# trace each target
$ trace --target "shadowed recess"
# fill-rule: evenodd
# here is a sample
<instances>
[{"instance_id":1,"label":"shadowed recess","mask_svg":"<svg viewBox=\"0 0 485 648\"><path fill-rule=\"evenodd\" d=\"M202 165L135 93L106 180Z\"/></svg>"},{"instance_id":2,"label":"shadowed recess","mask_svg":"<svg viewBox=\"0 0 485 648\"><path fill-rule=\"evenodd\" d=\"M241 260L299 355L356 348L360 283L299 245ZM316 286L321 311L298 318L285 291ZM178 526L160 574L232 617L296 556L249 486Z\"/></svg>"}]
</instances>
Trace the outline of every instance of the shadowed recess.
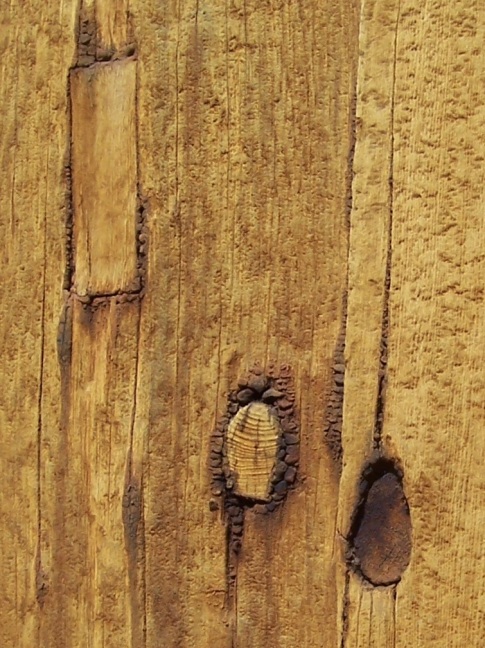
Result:
<instances>
[{"instance_id":1,"label":"shadowed recess","mask_svg":"<svg viewBox=\"0 0 485 648\"><path fill-rule=\"evenodd\" d=\"M398 583L410 560L412 544L412 531L409 507L402 487L402 474L391 461L381 458L366 468L363 474L362 496L356 509L348 541L349 545L348 560L353 569L359 573L373 585L390 585Z\"/></svg>"}]
</instances>

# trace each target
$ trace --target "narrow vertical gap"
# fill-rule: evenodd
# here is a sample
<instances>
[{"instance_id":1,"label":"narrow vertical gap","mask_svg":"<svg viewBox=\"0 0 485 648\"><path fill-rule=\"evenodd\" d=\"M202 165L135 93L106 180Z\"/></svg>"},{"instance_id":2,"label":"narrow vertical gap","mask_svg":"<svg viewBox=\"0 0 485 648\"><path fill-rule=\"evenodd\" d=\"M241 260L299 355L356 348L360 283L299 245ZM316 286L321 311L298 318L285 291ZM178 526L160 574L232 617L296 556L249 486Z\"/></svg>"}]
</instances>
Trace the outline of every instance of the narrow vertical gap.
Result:
<instances>
[{"instance_id":1,"label":"narrow vertical gap","mask_svg":"<svg viewBox=\"0 0 485 648\"><path fill-rule=\"evenodd\" d=\"M350 573L348 569L346 569L345 574L345 579L343 596L342 613L342 633L340 645L340 648L345 648L349 629L349 616L350 598L349 594L350 582Z\"/></svg>"},{"instance_id":2,"label":"narrow vertical gap","mask_svg":"<svg viewBox=\"0 0 485 648\"><path fill-rule=\"evenodd\" d=\"M360 59L359 50L362 20L362 1L358 5L358 19L356 39L357 45L352 94L349 110L350 114L350 126L347 171L347 190L345 214L346 218L347 240L346 269L345 289L342 307L341 340L341 354L343 359L344 371L342 381L342 420L343 418L343 406L345 394L345 346L347 329L349 280L350 252L350 242L352 223L354 167L357 136L357 115L358 93L359 65ZM340 648L345 648L349 631L350 585L350 571L347 566L345 572L344 590L342 596L342 632L340 644ZM339 467L341 472L343 460L343 450L342 441L340 435L340 452Z\"/></svg>"},{"instance_id":3,"label":"narrow vertical gap","mask_svg":"<svg viewBox=\"0 0 485 648\"><path fill-rule=\"evenodd\" d=\"M65 268L63 285L64 291L70 291L72 287L74 268L73 237L74 235L73 229L74 225L73 212L73 179L72 166L73 144L72 130L73 114L71 87L71 72L73 68L68 69L66 85L67 102L67 148L64 167L66 185L65 190L65 198L66 202L65 209L65 234L66 238L65 245Z\"/></svg>"},{"instance_id":4,"label":"narrow vertical gap","mask_svg":"<svg viewBox=\"0 0 485 648\"><path fill-rule=\"evenodd\" d=\"M138 393L140 374L140 354L142 319L142 300L147 277L148 253L146 246L146 241L140 241L142 235L146 236L144 229L146 225L146 206L142 195L141 186L139 138L140 138L139 93L139 70L137 65L135 84L135 137L137 190L139 203L137 217L140 221L135 225L140 227L140 234L137 238L137 255L140 268L139 284L140 296L138 303L138 309L136 341L136 355L135 362L132 418L130 430L130 463L132 463L135 428L138 411ZM146 646L147 634L146 566L145 518L143 489L144 481L144 462L142 456L141 465L141 473L139 477L140 499L140 528L141 550L139 558L141 565L136 565L141 571L142 581L139 586L141 588L143 605L142 616L142 636L143 646ZM130 464L130 477L134 466ZM143 254L141 251L141 245L145 245Z\"/></svg>"},{"instance_id":5,"label":"narrow vertical gap","mask_svg":"<svg viewBox=\"0 0 485 648\"><path fill-rule=\"evenodd\" d=\"M389 190L389 210L387 248L384 287L383 308L381 327L378 386L373 443L375 451L382 452L382 433L384 417L386 391L388 376L388 342L390 322L389 305L390 297L392 258L393 229L394 189L394 149L395 139L394 135L395 117L395 100L397 53L397 40L401 6L398 4L394 35L393 56L392 85L390 107L390 142L388 186Z\"/></svg>"},{"instance_id":6,"label":"narrow vertical gap","mask_svg":"<svg viewBox=\"0 0 485 648\"><path fill-rule=\"evenodd\" d=\"M47 196L49 192L49 149L47 149L46 176L46 197L44 207L44 230L42 276L41 326L40 344L39 383L37 402L37 483L37 524L36 589L36 597L38 604L42 606L47 591L43 573L42 560L42 478L41 470L42 466L42 444L44 377L45 343L46 286L47 266ZM37 632L38 640L40 641L41 618L38 614ZM49 92L48 111L50 108L50 94Z\"/></svg>"},{"instance_id":7,"label":"narrow vertical gap","mask_svg":"<svg viewBox=\"0 0 485 648\"><path fill-rule=\"evenodd\" d=\"M393 599L393 612L392 616L393 624L393 639L392 648L396 648L397 636L397 630L396 626L397 618L397 587L396 585L393 589L392 595Z\"/></svg>"}]
</instances>

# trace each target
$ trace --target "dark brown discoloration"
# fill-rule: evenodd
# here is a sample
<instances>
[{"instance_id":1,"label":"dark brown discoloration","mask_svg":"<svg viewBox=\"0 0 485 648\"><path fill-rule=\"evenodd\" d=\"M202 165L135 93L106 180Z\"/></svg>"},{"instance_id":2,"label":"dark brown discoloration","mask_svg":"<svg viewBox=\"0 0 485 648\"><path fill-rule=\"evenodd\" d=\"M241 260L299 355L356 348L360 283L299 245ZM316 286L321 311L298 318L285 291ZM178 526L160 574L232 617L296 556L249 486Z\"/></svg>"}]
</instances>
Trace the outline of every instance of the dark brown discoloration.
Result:
<instances>
[{"instance_id":1,"label":"dark brown discoloration","mask_svg":"<svg viewBox=\"0 0 485 648\"><path fill-rule=\"evenodd\" d=\"M327 403L324 421L324 438L331 455L337 465L340 473L342 466L342 430L343 410L345 367L345 341L347 312L346 303L346 299L344 298L341 330L335 347L332 374L331 391Z\"/></svg>"},{"instance_id":2,"label":"dark brown discoloration","mask_svg":"<svg viewBox=\"0 0 485 648\"><path fill-rule=\"evenodd\" d=\"M409 509L402 485L402 474L394 465L386 460L380 459L365 471L363 494L355 515L349 540L349 552L348 559L354 569L373 585L392 585L399 581L410 560L412 545L412 529Z\"/></svg>"},{"instance_id":3,"label":"dark brown discoloration","mask_svg":"<svg viewBox=\"0 0 485 648\"><path fill-rule=\"evenodd\" d=\"M147 273L148 251L148 216L149 206L148 199L142 193L140 187L138 187L137 200L136 227L137 257L137 272L139 280L139 289L140 297L143 297Z\"/></svg>"},{"instance_id":4,"label":"dark brown discoloration","mask_svg":"<svg viewBox=\"0 0 485 648\"><path fill-rule=\"evenodd\" d=\"M140 487L132 478L125 486L122 504L122 514L124 530L125 542L127 549L130 554L136 553L137 547L138 528L142 517L142 503Z\"/></svg>"},{"instance_id":5,"label":"dark brown discoloration","mask_svg":"<svg viewBox=\"0 0 485 648\"><path fill-rule=\"evenodd\" d=\"M145 551L143 505L142 487L139 481L132 473L131 450L127 463L124 492L122 500L122 516L124 532L125 547L128 559L128 574L131 606L130 604L132 635L133 645L139 645L143 632L143 611L140 605L140 593L145 587L144 578L139 575L144 573Z\"/></svg>"},{"instance_id":6,"label":"dark brown discoloration","mask_svg":"<svg viewBox=\"0 0 485 648\"><path fill-rule=\"evenodd\" d=\"M49 585L48 578L47 574L43 568L41 562L40 553L38 553L36 560L36 600L41 609L44 604L49 591Z\"/></svg>"},{"instance_id":7,"label":"dark brown discoloration","mask_svg":"<svg viewBox=\"0 0 485 648\"><path fill-rule=\"evenodd\" d=\"M69 300L65 302L61 315L58 327L57 344L58 359L61 366L69 365L71 361L72 345L72 308L71 301Z\"/></svg>"}]
</instances>

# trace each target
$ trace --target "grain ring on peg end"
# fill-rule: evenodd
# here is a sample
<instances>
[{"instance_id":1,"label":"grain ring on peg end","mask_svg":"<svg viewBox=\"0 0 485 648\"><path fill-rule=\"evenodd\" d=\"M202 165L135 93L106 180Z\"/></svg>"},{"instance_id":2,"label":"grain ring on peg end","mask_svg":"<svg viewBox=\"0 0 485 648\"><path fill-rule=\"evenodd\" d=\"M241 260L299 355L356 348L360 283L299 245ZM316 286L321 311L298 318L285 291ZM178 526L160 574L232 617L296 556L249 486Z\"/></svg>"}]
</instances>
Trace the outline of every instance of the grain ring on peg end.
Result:
<instances>
[{"instance_id":1,"label":"grain ring on peg end","mask_svg":"<svg viewBox=\"0 0 485 648\"><path fill-rule=\"evenodd\" d=\"M278 440L281 434L281 427L278 419L269 406L259 401L255 401L241 408L229 423L227 431L227 455L229 468L234 478L234 491L237 495L255 500L266 501L270 499L269 492L272 474L278 448Z\"/></svg>"}]
</instances>

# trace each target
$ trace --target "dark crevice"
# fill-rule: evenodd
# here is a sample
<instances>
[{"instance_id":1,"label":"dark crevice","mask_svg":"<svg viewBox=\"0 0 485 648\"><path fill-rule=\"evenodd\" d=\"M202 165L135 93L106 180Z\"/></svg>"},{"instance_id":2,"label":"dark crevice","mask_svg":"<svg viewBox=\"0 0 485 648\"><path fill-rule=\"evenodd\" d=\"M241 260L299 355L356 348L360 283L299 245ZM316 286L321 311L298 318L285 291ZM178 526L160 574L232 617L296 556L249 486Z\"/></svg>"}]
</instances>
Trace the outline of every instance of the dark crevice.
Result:
<instances>
[{"instance_id":1,"label":"dark crevice","mask_svg":"<svg viewBox=\"0 0 485 648\"><path fill-rule=\"evenodd\" d=\"M342 633L341 637L340 648L345 648L347 638L349 629L349 612L350 600L349 596L350 574L349 570L346 570L345 575L344 589L343 593L342 614Z\"/></svg>"},{"instance_id":2,"label":"dark crevice","mask_svg":"<svg viewBox=\"0 0 485 648\"><path fill-rule=\"evenodd\" d=\"M334 351L332 370L331 392L327 402L324 421L324 439L332 457L338 468L339 473L341 474L343 453L342 442L343 409L344 397L345 365L345 347L347 316L347 292L342 295L342 309L341 328Z\"/></svg>"},{"instance_id":3,"label":"dark crevice","mask_svg":"<svg viewBox=\"0 0 485 648\"><path fill-rule=\"evenodd\" d=\"M42 269L42 286L41 319L39 373L39 382L37 402L37 517L37 544L36 567L36 599L41 608L48 590L47 577L42 568L42 458L43 414L44 378L45 338L46 296L47 266L47 215L45 212L44 219L43 266ZM40 620L38 630L40 631Z\"/></svg>"},{"instance_id":4,"label":"dark crevice","mask_svg":"<svg viewBox=\"0 0 485 648\"><path fill-rule=\"evenodd\" d=\"M355 174L354 165L357 137L358 70L359 55L357 47L352 94L349 110L350 116L349 148L347 160L347 184L346 207L347 244L345 290L342 299L342 313L341 328L335 349L333 370L334 376L333 385L334 383L333 394L336 394L334 412L333 416L335 420L333 429L325 430L325 434L332 454L338 466L341 474L343 458L342 432L345 383L345 349L348 315L349 272L350 260L350 243L353 203L353 182ZM349 616L350 598L349 594L350 578L350 572L348 568L345 573L344 590L342 596L342 631L340 648L345 648L349 629ZM359 15L358 24L357 45L360 41L361 19Z\"/></svg>"},{"instance_id":5,"label":"dark crevice","mask_svg":"<svg viewBox=\"0 0 485 648\"><path fill-rule=\"evenodd\" d=\"M130 448L126 464L125 484L122 502L122 517L124 532L125 549L127 556L130 604L132 641L134 646L140 644L140 635L144 637L145 630L144 621L145 609L140 610L139 591L143 593L142 600L144 600L144 573L145 553L144 530L143 501L143 493L141 481L134 474L132 456L132 449ZM140 573L142 578L140 583Z\"/></svg>"},{"instance_id":6,"label":"dark crevice","mask_svg":"<svg viewBox=\"0 0 485 648\"><path fill-rule=\"evenodd\" d=\"M393 71L390 113L390 143L388 189L389 193L389 208L388 233L383 302L383 310L381 328L378 386L373 443L376 450L382 451L382 433L385 409L385 401L388 376L388 341L390 325L390 311L389 307L391 286L392 254L393 240L394 184L395 110L396 74L398 29L400 17L400 5L398 5L394 38L393 57Z\"/></svg>"},{"instance_id":7,"label":"dark crevice","mask_svg":"<svg viewBox=\"0 0 485 648\"><path fill-rule=\"evenodd\" d=\"M349 148L347 162L347 179L346 212L345 210L347 227L350 232L351 220L351 216L353 205L353 190L352 188L354 176L354 161L356 145L356 130L357 118L356 114L357 108L357 73L355 73L355 79L351 102L350 103L350 121ZM350 251L348 244L348 252Z\"/></svg>"},{"instance_id":8,"label":"dark crevice","mask_svg":"<svg viewBox=\"0 0 485 648\"><path fill-rule=\"evenodd\" d=\"M404 493L402 468L393 460L377 455L363 470L359 487L359 494L347 539L347 552L346 559L350 568L371 585L396 585L410 561L412 533L409 506Z\"/></svg>"},{"instance_id":9,"label":"dark crevice","mask_svg":"<svg viewBox=\"0 0 485 648\"><path fill-rule=\"evenodd\" d=\"M341 473L343 455L342 436L345 372L345 348L348 311L347 307L348 301L348 288L349 274L351 217L353 205L353 195L354 161L356 145L357 73L357 68L354 72L353 90L349 108L349 147L347 159L345 220L347 238L346 245L346 265L345 288L342 297L341 329L335 345L332 370L333 370L331 391L327 404L324 422L324 436L331 455L338 467L339 473Z\"/></svg>"},{"instance_id":10,"label":"dark crevice","mask_svg":"<svg viewBox=\"0 0 485 648\"><path fill-rule=\"evenodd\" d=\"M101 303L109 300L115 298L118 303L138 301L143 294L142 289L136 289L132 291L126 290L120 290L111 292L80 295L73 290L71 292L72 297L86 306L90 305L95 306Z\"/></svg>"},{"instance_id":11,"label":"dark crevice","mask_svg":"<svg viewBox=\"0 0 485 648\"><path fill-rule=\"evenodd\" d=\"M66 155L64 164L65 186L65 234L66 238L65 251L66 258L63 285L63 289L67 291L71 290L73 279L74 253L73 248L73 194L72 161L72 103L70 77L70 72L66 83L67 91L67 130L68 134Z\"/></svg>"}]
</instances>

